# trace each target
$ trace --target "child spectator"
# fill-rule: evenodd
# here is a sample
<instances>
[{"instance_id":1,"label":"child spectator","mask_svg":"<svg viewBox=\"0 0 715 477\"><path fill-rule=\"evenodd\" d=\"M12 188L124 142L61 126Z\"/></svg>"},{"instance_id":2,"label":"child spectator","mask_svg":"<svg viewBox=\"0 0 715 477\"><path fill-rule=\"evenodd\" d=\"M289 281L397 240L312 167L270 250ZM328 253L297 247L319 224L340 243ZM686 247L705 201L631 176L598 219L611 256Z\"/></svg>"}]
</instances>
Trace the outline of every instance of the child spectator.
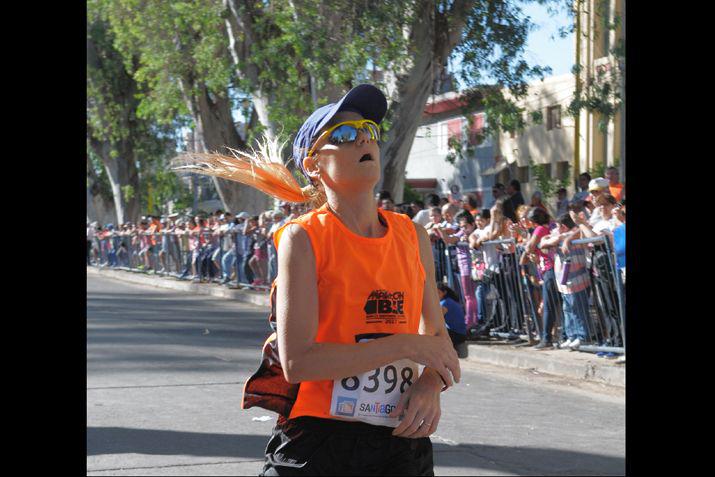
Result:
<instances>
[{"instance_id":1,"label":"child spectator","mask_svg":"<svg viewBox=\"0 0 715 477\"><path fill-rule=\"evenodd\" d=\"M587 321L589 316L588 301L588 290L590 286L590 279L586 264L586 246L582 245L575 246L571 245L572 241L581 237L578 227L567 213L558 218L558 228L553 231L551 235L541 240L540 245L541 249L557 249L554 259L554 269L557 289L561 293L563 302L565 342L559 346L563 349L568 348L576 351L587 338Z\"/></svg>"},{"instance_id":2,"label":"child spectator","mask_svg":"<svg viewBox=\"0 0 715 477\"><path fill-rule=\"evenodd\" d=\"M531 237L527 243L525 253L536 253L539 260L537 269L542 278L543 320L541 341L536 345L534 349L542 350L552 346L553 342L552 328L555 327L557 308L559 301L555 281L555 277L553 269L553 252L547 250L546 253L538 248L542 239L551 233L549 227L550 217L547 211L540 207L534 207L529 213L528 218L537 225Z\"/></svg>"},{"instance_id":3,"label":"child spectator","mask_svg":"<svg viewBox=\"0 0 715 477\"><path fill-rule=\"evenodd\" d=\"M478 324L477 307L477 301L475 295L475 284L471 277L471 255L469 249L469 236L475 231L475 220L469 211L464 210L456 215L460 229L458 232L452 235L442 229L438 229L442 239L446 244L455 244L457 249L457 259L461 291L466 304L466 313L464 320L467 328L476 328Z\"/></svg>"},{"instance_id":4,"label":"child spectator","mask_svg":"<svg viewBox=\"0 0 715 477\"><path fill-rule=\"evenodd\" d=\"M437 285L441 308L445 318L445 323L450 337L455 348L466 340L466 326L464 320L465 313L463 308L460 303L460 299L456 292L445 284L441 283Z\"/></svg>"}]
</instances>

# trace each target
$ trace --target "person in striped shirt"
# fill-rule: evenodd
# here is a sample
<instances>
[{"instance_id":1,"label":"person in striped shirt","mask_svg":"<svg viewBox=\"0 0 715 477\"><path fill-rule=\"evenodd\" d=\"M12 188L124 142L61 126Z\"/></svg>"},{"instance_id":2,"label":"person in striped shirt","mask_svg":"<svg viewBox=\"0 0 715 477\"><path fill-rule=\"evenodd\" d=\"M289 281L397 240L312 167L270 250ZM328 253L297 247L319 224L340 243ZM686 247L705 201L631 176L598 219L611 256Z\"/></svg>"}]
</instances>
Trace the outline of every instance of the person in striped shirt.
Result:
<instances>
[{"instance_id":1,"label":"person in striped shirt","mask_svg":"<svg viewBox=\"0 0 715 477\"><path fill-rule=\"evenodd\" d=\"M587 337L586 325L588 317L588 289L590 285L590 279L586 264L586 245L571 245L572 241L581 238L581 232L569 214L561 214L557 220L558 226L548 237L544 237L540 243L540 248L554 248L558 251L555 255L554 266L557 289L562 295L564 318L564 332L567 340L560 345L561 349L577 350Z\"/></svg>"}]
</instances>

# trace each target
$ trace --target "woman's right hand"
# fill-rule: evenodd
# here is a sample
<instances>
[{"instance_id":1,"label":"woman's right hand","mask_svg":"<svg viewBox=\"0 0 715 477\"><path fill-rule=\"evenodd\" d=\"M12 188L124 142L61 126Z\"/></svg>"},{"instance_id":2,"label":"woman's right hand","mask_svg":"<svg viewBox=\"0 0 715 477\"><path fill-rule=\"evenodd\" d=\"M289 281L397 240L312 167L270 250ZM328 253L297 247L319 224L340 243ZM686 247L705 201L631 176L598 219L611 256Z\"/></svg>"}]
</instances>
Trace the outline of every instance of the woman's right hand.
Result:
<instances>
[{"instance_id":1,"label":"woman's right hand","mask_svg":"<svg viewBox=\"0 0 715 477\"><path fill-rule=\"evenodd\" d=\"M446 385L450 387L461 379L461 372L458 357L450 339L443 336L404 334L407 340L408 354L409 359L432 369L439 373Z\"/></svg>"}]
</instances>

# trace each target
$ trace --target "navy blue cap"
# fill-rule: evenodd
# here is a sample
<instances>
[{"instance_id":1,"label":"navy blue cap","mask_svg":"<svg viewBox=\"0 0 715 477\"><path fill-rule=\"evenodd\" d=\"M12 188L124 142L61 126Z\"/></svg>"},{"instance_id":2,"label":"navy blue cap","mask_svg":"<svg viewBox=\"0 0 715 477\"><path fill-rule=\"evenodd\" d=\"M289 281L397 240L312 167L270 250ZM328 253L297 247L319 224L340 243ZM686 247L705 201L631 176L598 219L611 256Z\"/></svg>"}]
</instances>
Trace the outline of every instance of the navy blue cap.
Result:
<instances>
[{"instance_id":1,"label":"navy blue cap","mask_svg":"<svg viewBox=\"0 0 715 477\"><path fill-rule=\"evenodd\" d=\"M303 159L307 156L311 143L318 133L333 117L337 113L341 111L351 111L359 113L365 118L380 124L387 110L387 101L383 93L373 85L367 84L360 84L349 91L338 102L325 105L313 112L303 124L299 130L293 143L293 157L299 169L307 176L306 172L303 167Z\"/></svg>"}]
</instances>

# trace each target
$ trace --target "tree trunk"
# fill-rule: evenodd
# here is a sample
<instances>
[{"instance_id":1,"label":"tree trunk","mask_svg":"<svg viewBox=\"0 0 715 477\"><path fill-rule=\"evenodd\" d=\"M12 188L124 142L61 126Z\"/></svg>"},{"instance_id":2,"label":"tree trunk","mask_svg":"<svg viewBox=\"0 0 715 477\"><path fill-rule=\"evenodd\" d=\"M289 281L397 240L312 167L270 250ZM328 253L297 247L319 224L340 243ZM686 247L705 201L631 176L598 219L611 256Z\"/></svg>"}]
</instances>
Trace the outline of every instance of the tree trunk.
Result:
<instances>
[{"instance_id":1,"label":"tree trunk","mask_svg":"<svg viewBox=\"0 0 715 477\"><path fill-rule=\"evenodd\" d=\"M235 149L245 149L247 146L244 140L239 135L232 118L228 95L212 98L205 86L201 85L197 100L197 107L198 115L197 130L207 152L217 152L225 154L229 154L227 147ZM253 214L257 214L272 207L272 199L261 191L229 180L213 177L214 184L225 209L235 213L243 211Z\"/></svg>"},{"instance_id":2,"label":"tree trunk","mask_svg":"<svg viewBox=\"0 0 715 477\"><path fill-rule=\"evenodd\" d=\"M90 144L94 151L101 160L107 174L110 184L114 201L117 225L129 221L137 221L140 212L139 197L139 182L138 173L134 159L134 154L132 146L128 140L122 141L114 148L120 153L115 157L111 156L112 144L108 141L99 141L90 133ZM128 185L134 189L134 196L126 201L122 188Z\"/></svg>"},{"instance_id":3,"label":"tree trunk","mask_svg":"<svg viewBox=\"0 0 715 477\"><path fill-rule=\"evenodd\" d=\"M271 140L276 137L276 128L269 117L269 107L270 97L261 87L259 79L259 71L258 66L247 60L251 47L256 41L256 35L253 28L252 11L248 5L242 9L236 0L224 0L224 6L229 10L225 21L229 42L229 49L235 66L241 76L249 80L254 87L251 92L253 105L260 122L264 126L266 136ZM239 65L245 66L239 70Z\"/></svg>"},{"instance_id":4,"label":"tree trunk","mask_svg":"<svg viewBox=\"0 0 715 477\"><path fill-rule=\"evenodd\" d=\"M120 127L126 129L127 133L123 138L113 143L104 135L100 140L88 122L88 134L91 146L104 165L110 182L114 199L117 223L121 224L128 220L137 221L140 212L139 193L139 182L133 145L134 135L136 131L136 123L131 119L138 103L135 94L137 90L135 81L126 71L122 70L117 86L111 90L112 99L121 109ZM88 36L86 44L87 52L87 64L88 70L99 70L103 68L94 40ZM107 118L104 104L100 101L97 105L97 113L103 124L110 123ZM131 199L125 200L121 188L127 185L131 186L135 193ZM120 61L116 52L112 50L107 52L109 60ZM117 151L116 157L111 155L112 150Z\"/></svg>"},{"instance_id":5,"label":"tree trunk","mask_svg":"<svg viewBox=\"0 0 715 477\"><path fill-rule=\"evenodd\" d=\"M131 198L127 199L122 193L124 208L125 221L131 221L135 222L139 219L140 213L140 190L139 175L136 163L136 156L133 145L128 139L121 143L118 149L120 152L117 162L117 167L119 182L122 186L131 186L134 192ZM154 214L154 211L149 212Z\"/></svg>"},{"instance_id":6,"label":"tree trunk","mask_svg":"<svg viewBox=\"0 0 715 477\"><path fill-rule=\"evenodd\" d=\"M382 181L378 186L378 190L389 190L396 203L402 202L404 189L405 170L411 148L423 114L424 107L431 93L435 78L439 76L449 56L458 43L465 25L466 13L474 2L466 0L455 0L449 11L442 13L436 11L434 0L422 0L416 8L415 20L410 33L409 50L413 52L411 63L407 65L406 71L396 73L396 94L387 114L393 126L387 134L388 138L382 149L383 172Z\"/></svg>"},{"instance_id":7,"label":"tree trunk","mask_svg":"<svg viewBox=\"0 0 715 477\"><path fill-rule=\"evenodd\" d=\"M108 200L102 190L98 177L87 160L87 180L86 195L87 217L88 221L96 221L105 224L116 220L116 211L112 200Z\"/></svg>"}]
</instances>

